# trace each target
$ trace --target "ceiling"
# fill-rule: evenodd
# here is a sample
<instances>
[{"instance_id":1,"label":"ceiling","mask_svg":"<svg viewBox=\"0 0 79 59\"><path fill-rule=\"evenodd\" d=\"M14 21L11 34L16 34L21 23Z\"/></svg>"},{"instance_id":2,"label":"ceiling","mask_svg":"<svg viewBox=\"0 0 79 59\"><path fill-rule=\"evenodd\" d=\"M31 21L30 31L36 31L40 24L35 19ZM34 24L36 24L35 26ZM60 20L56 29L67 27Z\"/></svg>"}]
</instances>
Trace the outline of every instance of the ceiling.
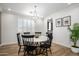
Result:
<instances>
[{"instance_id":1,"label":"ceiling","mask_svg":"<svg viewBox=\"0 0 79 59\"><path fill-rule=\"evenodd\" d=\"M0 8L2 8L2 11L8 11L8 8L12 10L9 10L9 12L12 12L10 11L15 12L26 15L30 14L30 12L34 10L34 5L37 5L37 14L38 12L39 16L44 17L46 17L50 15L55 12L65 9L71 6L75 5L75 3L70 4L66 3L0 3Z\"/></svg>"}]
</instances>

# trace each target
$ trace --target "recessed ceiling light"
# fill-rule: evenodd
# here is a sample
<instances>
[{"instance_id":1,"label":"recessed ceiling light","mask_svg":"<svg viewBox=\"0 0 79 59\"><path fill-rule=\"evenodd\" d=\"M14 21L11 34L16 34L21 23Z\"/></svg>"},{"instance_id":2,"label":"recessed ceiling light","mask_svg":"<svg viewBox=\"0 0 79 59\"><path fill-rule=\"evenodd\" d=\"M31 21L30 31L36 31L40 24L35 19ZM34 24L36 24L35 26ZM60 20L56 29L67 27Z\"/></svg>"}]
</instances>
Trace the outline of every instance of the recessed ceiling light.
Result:
<instances>
[{"instance_id":1,"label":"recessed ceiling light","mask_svg":"<svg viewBox=\"0 0 79 59\"><path fill-rule=\"evenodd\" d=\"M71 5L73 3L68 3L66 4Z\"/></svg>"},{"instance_id":2,"label":"recessed ceiling light","mask_svg":"<svg viewBox=\"0 0 79 59\"><path fill-rule=\"evenodd\" d=\"M11 8L8 8L8 11L11 11Z\"/></svg>"}]
</instances>

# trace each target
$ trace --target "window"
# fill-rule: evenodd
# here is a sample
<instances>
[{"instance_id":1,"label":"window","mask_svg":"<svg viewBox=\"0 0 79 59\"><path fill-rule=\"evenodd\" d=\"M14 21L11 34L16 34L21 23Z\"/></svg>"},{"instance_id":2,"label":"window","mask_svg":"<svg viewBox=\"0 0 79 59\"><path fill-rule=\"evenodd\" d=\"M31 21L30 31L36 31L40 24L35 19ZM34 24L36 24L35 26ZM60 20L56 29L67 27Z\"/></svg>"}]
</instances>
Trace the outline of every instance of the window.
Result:
<instances>
[{"instance_id":1,"label":"window","mask_svg":"<svg viewBox=\"0 0 79 59\"><path fill-rule=\"evenodd\" d=\"M20 17L18 17L18 32L34 32L34 21L33 20Z\"/></svg>"}]
</instances>

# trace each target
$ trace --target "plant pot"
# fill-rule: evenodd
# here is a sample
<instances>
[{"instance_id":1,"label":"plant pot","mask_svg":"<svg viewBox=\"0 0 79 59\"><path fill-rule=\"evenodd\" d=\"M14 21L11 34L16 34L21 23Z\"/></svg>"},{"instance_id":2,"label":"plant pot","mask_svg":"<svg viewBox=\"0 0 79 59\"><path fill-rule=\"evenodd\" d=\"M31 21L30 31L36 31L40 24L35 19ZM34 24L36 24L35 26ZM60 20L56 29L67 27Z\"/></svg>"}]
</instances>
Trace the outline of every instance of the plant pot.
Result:
<instances>
[{"instance_id":1,"label":"plant pot","mask_svg":"<svg viewBox=\"0 0 79 59\"><path fill-rule=\"evenodd\" d=\"M77 53L79 53L79 48L73 47L71 47L72 52Z\"/></svg>"}]
</instances>

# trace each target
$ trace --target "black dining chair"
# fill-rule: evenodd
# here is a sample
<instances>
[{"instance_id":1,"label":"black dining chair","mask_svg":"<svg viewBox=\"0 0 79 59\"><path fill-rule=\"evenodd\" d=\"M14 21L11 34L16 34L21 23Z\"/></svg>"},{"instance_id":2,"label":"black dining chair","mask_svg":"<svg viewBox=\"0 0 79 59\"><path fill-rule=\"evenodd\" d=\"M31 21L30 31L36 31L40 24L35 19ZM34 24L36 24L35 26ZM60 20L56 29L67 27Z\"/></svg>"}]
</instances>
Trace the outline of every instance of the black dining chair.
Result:
<instances>
[{"instance_id":1,"label":"black dining chair","mask_svg":"<svg viewBox=\"0 0 79 59\"><path fill-rule=\"evenodd\" d=\"M40 47L43 51L42 52L43 52L47 53L45 54L48 55L48 51L49 49L51 54L52 54L51 47L52 41L52 37L53 39L52 33L47 33L47 38L48 36L47 40L48 39L46 42L42 42L40 43ZM40 53L41 51L40 49Z\"/></svg>"},{"instance_id":2,"label":"black dining chair","mask_svg":"<svg viewBox=\"0 0 79 59\"><path fill-rule=\"evenodd\" d=\"M20 33L17 33L17 40L19 48L18 52L18 56L22 48L23 45L24 47L23 42L24 41L22 41Z\"/></svg>"},{"instance_id":3,"label":"black dining chair","mask_svg":"<svg viewBox=\"0 0 79 59\"><path fill-rule=\"evenodd\" d=\"M37 48L34 42L34 35L22 35L23 42L24 48L24 55L26 55L26 51L28 55L33 55L33 51Z\"/></svg>"},{"instance_id":4,"label":"black dining chair","mask_svg":"<svg viewBox=\"0 0 79 59\"><path fill-rule=\"evenodd\" d=\"M43 33L40 32L35 32L35 37L37 38Z\"/></svg>"},{"instance_id":5,"label":"black dining chair","mask_svg":"<svg viewBox=\"0 0 79 59\"><path fill-rule=\"evenodd\" d=\"M30 32L24 32L24 34L30 34Z\"/></svg>"}]
</instances>

